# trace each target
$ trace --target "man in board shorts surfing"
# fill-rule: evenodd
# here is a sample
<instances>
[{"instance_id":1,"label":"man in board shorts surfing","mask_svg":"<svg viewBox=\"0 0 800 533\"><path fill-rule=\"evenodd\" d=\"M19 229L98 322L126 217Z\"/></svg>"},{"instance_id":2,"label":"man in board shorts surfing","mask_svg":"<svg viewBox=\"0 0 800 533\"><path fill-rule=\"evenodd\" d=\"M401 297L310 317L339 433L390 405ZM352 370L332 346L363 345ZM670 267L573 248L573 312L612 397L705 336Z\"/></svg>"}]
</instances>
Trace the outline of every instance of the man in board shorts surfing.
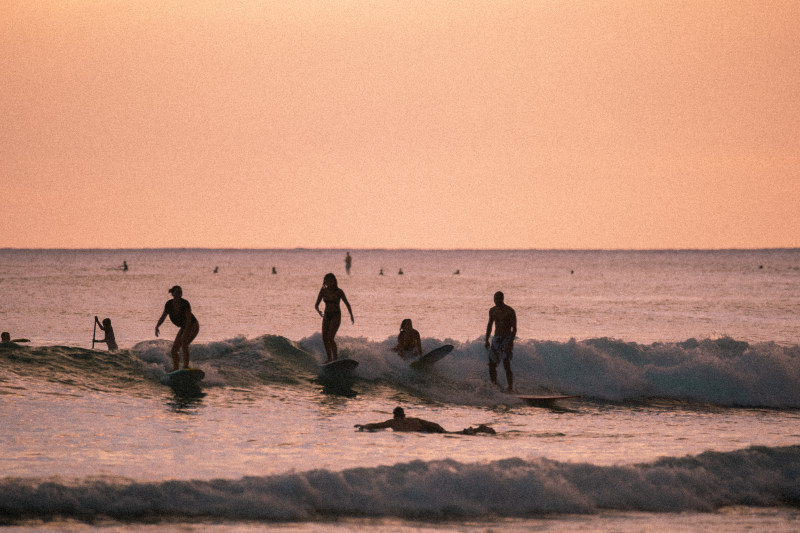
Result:
<instances>
[{"instance_id":1,"label":"man in board shorts surfing","mask_svg":"<svg viewBox=\"0 0 800 533\"><path fill-rule=\"evenodd\" d=\"M502 361L506 374L509 392L513 392L513 375L510 364L512 358L513 344L517 331L517 323L515 310L504 303L504 294L499 291L494 294L495 306L490 309L486 335L485 346L488 352L488 361L490 378L493 384L497 384L497 365ZM490 339L493 323L495 328L495 333L490 344Z\"/></svg>"}]
</instances>

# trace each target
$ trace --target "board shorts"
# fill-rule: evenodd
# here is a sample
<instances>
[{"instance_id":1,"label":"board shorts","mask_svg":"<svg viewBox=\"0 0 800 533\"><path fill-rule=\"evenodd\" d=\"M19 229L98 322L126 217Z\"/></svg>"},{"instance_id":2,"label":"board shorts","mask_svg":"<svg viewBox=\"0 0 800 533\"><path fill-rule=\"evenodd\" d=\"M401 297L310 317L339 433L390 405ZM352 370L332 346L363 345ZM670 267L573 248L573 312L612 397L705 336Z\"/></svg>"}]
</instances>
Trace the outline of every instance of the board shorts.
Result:
<instances>
[{"instance_id":1,"label":"board shorts","mask_svg":"<svg viewBox=\"0 0 800 533\"><path fill-rule=\"evenodd\" d=\"M510 361L512 358L512 353L507 350L508 345L513 341L514 337L512 336L502 336L504 337L493 336L490 349L488 353L489 363L496 365L506 359Z\"/></svg>"}]
</instances>

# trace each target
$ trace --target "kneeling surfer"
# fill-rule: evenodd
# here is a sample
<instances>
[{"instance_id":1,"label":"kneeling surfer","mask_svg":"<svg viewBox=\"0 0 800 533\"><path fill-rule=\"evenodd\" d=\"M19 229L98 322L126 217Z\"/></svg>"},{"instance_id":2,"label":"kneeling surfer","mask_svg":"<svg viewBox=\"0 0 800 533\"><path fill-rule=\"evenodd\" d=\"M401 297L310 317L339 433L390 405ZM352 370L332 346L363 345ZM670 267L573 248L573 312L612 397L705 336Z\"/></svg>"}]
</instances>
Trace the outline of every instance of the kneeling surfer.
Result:
<instances>
[{"instance_id":1,"label":"kneeling surfer","mask_svg":"<svg viewBox=\"0 0 800 533\"><path fill-rule=\"evenodd\" d=\"M398 342L397 346L393 348L404 359L408 356L422 357L422 351L421 338L418 331L412 327L412 319L408 318L402 321L400 328L400 332L398 336Z\"/></svg>"}]
</instances>

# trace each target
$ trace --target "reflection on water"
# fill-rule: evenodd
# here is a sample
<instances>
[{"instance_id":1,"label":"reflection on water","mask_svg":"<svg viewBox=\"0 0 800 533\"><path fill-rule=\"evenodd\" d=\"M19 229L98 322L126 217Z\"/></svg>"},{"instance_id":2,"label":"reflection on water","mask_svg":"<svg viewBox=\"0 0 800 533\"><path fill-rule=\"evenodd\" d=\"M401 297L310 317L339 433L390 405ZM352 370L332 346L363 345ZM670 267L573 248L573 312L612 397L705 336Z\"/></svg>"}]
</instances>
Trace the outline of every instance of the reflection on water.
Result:
<instances>
[{"instance_id":1,"label":"reflection on water","mask_svg":"<svg viewBox=\"0 0 800 533\"><path fill-rule=\"evenodd\" d=\"M199 383L194 381L185 381L171 384L170 387L172 389L173 395L167 403L171 411L184 413L197 411L195 410L202 405L202 401L206 394Z\"/></svg>"},{"instance_id":2,"label":"reflection on water","mask_svg":"<svg viewBox=\"0 0 800 533\"><path fill-rule=\"evenodd\" d=\"M196 392L187 394L186 391L174 391L174 393L167 403L167 405L171 411L178 413L191 413L196 412L197 409L203 405L203 399L207 394L199 390Z\"/></svg>"}]
</instances>

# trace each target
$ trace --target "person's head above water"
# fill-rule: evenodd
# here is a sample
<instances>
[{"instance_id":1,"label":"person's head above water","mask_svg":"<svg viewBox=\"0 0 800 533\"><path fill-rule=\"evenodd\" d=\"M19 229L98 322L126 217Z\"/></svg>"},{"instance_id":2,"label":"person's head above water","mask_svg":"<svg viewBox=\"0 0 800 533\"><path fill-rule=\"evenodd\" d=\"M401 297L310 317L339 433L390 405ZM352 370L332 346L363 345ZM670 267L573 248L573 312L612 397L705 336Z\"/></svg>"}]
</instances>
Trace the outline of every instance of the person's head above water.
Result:
<instances>
[{"instance_id":1,"label":"person's head above water","mask_svg":"<svg viewBox=\"0 0 800 533\"><path fill-rule=\"evenodd\" d=\"M405 414L403 408L398 406L393 410L393 414L394 418L399 419L405 418Z\"/></svg>"},{"instance_id":2,"label":"person's head above water","mask_svg":"<svg viewBox=\"0 0 800 533\"><path fill-rule=\"evenodd\" d=\"M170 288L168 292L172 294L173 296L177 297L181 297L182 295L182 289L180 286L176 285L171 288Z\"/></svg>"},{"instance_id":3,"label":"person's head above water","mask_svg":"<svg viewBox=\"0 0 800 533\"><path fill-rule=\"evenodd\" d=\"M10 342L10 333L8 332L2 332L0 339L1 342Z\"/></svg>"},{"instance_id":4,"label":"person's head above water","mask_svg":"<svg viewBox=\"0 0 800 533\"><path fill-rule=\"evenodd\" d=\"M496 305L500 305L503 304L504 300L504 296L503 292L499 291L497 291L494 295L494 301Z\"/></svg>"},{"instance_id":5,"label":"person's head above water","mask_svg":"<svg viewBox=\"0 0 800 533\"><path fill-rule=\"evenodd\" d=\"M338 282L336 277L333 273L329 273L324 276L323 281L323 286L332 289L338 289Z\"/></svg>"},{"instance_id":6,"label":"person's head above water","mask_svg":"<svg viewBox=\"0 0 800 533\"><path fill-rule=\"evenodd\" d=\"M408 319L404 319L401 323L400 330L403 331L411 331L413 328L411 319L407 318Z\"/></svg>"}]
</instances>

